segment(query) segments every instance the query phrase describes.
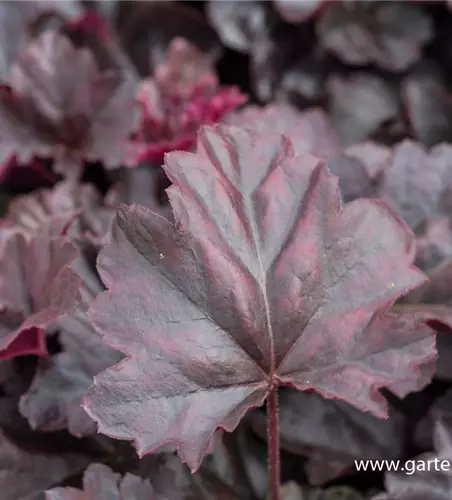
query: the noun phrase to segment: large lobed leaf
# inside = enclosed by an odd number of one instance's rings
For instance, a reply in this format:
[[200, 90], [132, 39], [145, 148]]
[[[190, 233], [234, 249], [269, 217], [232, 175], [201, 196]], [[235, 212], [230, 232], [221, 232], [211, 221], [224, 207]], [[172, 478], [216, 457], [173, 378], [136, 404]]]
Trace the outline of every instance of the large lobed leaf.
[[56, 31], [46, 31], [28, 44], [11, 67], [9, 87], [3, 86], [0, 93], [0, 154], [3, 159], [14, 153], [20, 163], [26, 164], [35, 156], [55, 158], [55, 170], [67, 176], [79, 176], [83, 160], [102, 161], [107, 169], [121, 166], [125, 153], [125, 143], [135, 124], [136, 110], [133, 105], [135, 87], [128, 80], [122, 85], [122, 75], [117, 68], [101, 70], [92, 52], [88, 48], [77, 49], [69, 39]]
[[140, 456], [169, 443], [176, 445], [181, 459], [197, 470], [217, 428], [232, 431], [249, 408], [262, 405], [271, 389], [284, 384], [300, 390], [313, 389], [328, 398], [339, 398], [383, 418], [386, 414], [386, 403], [378, 389], [403, 382], [405, 389], [417, 390], [421, 376], [419, 366], [431, 363], [435, 356], [434, 338], [430, 328], [416, 323], [413, 316], [389, 314], [386, 309], [403, 294], [424, 282], [424, 275], [413, 266], [414, 238], [404, 223], [381, 202], [358, 200], [342, 207], [337, 179], [329, 173], [324, 163], [309, 155], [295, 156], [289, 140], [283, 135], [261, 134], [223, 125], [200, 130], [196, 154], [176, 152], [167, 155], [164, 168], [173, 185], [168, 191], [175, 218], [174, 224], [142, 206], [119, 207], [111, 243], [102, 251], [97, 262], [100, 275], [108, 290], [96, 299], [89, 314], [94, 326], [111, 346], [124, 352], [127, 359], [97, 376], [84, 406], [99, 425], [99, 431], [116, 438], [134, 439]]

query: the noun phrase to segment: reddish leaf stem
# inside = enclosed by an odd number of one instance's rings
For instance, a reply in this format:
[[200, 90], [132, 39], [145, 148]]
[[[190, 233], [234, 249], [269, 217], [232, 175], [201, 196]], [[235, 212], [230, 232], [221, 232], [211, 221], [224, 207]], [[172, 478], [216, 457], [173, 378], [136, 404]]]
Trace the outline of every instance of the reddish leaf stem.
[[274, 386], [269, 395], [267, 402], [267, 434], [268, 456], [268, 472], [269, 500], [280, 500], [280, 467], [279, 444], [279, 421], [278, 398], [278, 390], [277, 386]]

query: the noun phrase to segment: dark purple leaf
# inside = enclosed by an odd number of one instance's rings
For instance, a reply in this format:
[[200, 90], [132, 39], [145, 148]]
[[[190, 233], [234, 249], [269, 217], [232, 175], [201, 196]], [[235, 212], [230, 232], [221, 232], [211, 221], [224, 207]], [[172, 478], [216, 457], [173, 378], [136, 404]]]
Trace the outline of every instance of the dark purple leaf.
[[433, 23], [429, 16], [420, 6], [407, 3], [395, 2], [355, 3], [343, 2], [329, 2], [321, 14], [317, 25], [320, 42], [324, 47], [332, 52], [347, 64], [356, 65], [375, 64], [385, 69], [396, 71], [402, 71], [406, 69], [420, 57], [422, 47], [433, 37]]
[[74, 453], [48, 454], [23, 451], [8, 440], [4, 434], [0, 432], [0, 490], [7, 495], [8, 500], [44, 500], [44, 491], [59, 483], [65, 479], [82, 471], [89, 464], [89, 458], [83, 455]]
[[349, 78], [344, 78], [337, 76], [331, 76], [327, 83], [330, 94], [330, 110], [333, 121], [340, 138], [344, 145], [349, 145], [366, 139], [378, 133], [386, 124], [400, 122], [400, 105], [394, 88], [387, 82], [377, 76], [367, 73], [358, 73]]
[[268, 478], [267, 465], [268, 461], [267, 452], [267, 448], [264, 442], [258, 439], [254, 433], [250, 432], [249, 426], [237, 429], [237, 449], [241, 458], [243, 466], [243, 471], [247, 479], [250, 486], [250, 491], [254, 493], [257, 498], [264, 498], [267, 492], [268, 484]]
[[39, 231], [45, 225], [51, 223], [55, 230], [55, 221], [61, 221], [62, 228], [68, 225], [67, 233], [76, 240], [85, 239], [91, 242], [100, 244], [108, 234], [115, 212], [114, 207], [104, 202], [99, 192], [90, 184], [81, 184], [68, 181], [63, 181], [58, 183], [51, 189], [34, 190], [31, 194], [14, 198], [9, 205], [4, 224], [12, 224], [31, 236]]
[[79, 291], [80, 280], [70, 267], [77, 255], [77, 250], [69, 240], [62, 236], [52, 237], [52, 228], [50, 224], [30, 239], [26, 238], [17, 228], [1, 227], [0, 232], [0, 317], [0, 357], [3, 358], [26, 354], [47, 355], [44, 339], [45, 329], [64, 315], [73, 313], [79, 305]]
[[[102, 72], [115, 72], [121, 75], [122, 86], [122, 90], [128, 97], [133, 94], [133, 89], [137, 89], [139, 82], [139, 75], [133, 64], [128, 57], [124, 49], [116, 39], [114, 29], [103, 15], [99, 13], [97, 9], [89, 8], [83, 11], [79, 16], [63, 25], [60, 30], [63, 35], [69, 38], [69, 39], [76, 49], [86, 49], [92, 53], [99, 69]], [[117, 2], [112, 1], [113, 4]]]
[[22, 397], [19, 408], [23, 416], [27, 418], [32, 428], [47, 432], [68, 429], [70, 433], [78, 437], [93, 434], [97, 431], [95, 424], [86, 413], [81, 406], [83, 398], [93, 381], [93, 376], [116, 363], [123, 357], [120, 353], [104, 345], [96, 332], [94, 332], [85, 314], [81, 312], [63, 319], [59, 322], [60, 332], [60, 341], [63, 351], [55, 356], [50, 360], [43, 360], [27, 393]]
[[0, 82], [5, 83], [8, 79], [10, 68], [16, 58], [43, 23], [50, 18], [58, 18], [62, 20], [71, 19], [79, 13], [81, 8], [78, 2], [72, 1], [29, 1], [13, 2], [9, 1], [0, 3]]
[[120, 474], [115, 473], [107, 466], [100, 464], [91, 464], [85, 471], [83, 482], [83, 491], [71, 487], [61, 488], [54, 488], [46, 493], [46, 500], [99, 500], [103, 499], [107, 500], [166, 500], [154, 494], [153, 488], [149, 482], [131, 474], [127, 474], [122, 478]]
[[391, 157], [391, 149], [373, 142], [369, 141], [348, 146], [345, 150], [345, 156], [358, 160], [362, 163], [369, 177], [375, 180], [384, 170]]
[[343, 197], [346, 202], [362, 197], [371, 197], [375, 196], [382, 173], [391, 158], [392, 151], [388, 148], [370, 142], [366, 142], [350, 146], [344, 150], [343, 154], [335, 156], [329, 159], [328, 166], [331, 172], [339, 178], [339, 183]]
[[427, 146], [432, 146], [444, 141], [452, 140], [452, 100], [445, 86], [438, 80], [434, 78], [430, 73], [426, 75], [414, 75], [406, 77], [402, 83], [402, 92], [407, 112], [409, 122], [413, 135]]
[[386, 167], [383, 180], [378, 192], [378, 196], [394, 208], [413, 229], [417, 229], [422, 222], [438, 213], [440, 205], [441, 195], [443, 191], [448, 172], [452, 166], [452, 148], [448, 145], [439, 145], [428, 152], [421, 144], [408, 140], [406, 140], [394, 147], [392, 159]]
[[[353, 468], [353, 460], [366, 459], [395, 459], [401, 455], [403, 443], [403, 418], [393, 410], [389, 420], [378, 419], [370, 414], [361, 412], [341, 401], [329, 401], [314, 393], [285, 390], [280, 392], [280, 433], [281, 447], [292, 453], [314, 458], [307, 466], [307, 472], [314, 472], [316, 457], [321, 455], [324, 472], [330, 464], [338, 468], [342, 473]], [[252, 419], [253, 429], [262, 437], [266, 437], [266, 418], [263, 412], [255, 412]], [[317, 471], [314, 477], [310, 477], [311, 484], [319, 484], [320, 477]]]
[[[432, 381], [435, 376], [437, 358], [435, 359], [431, 359], [424, 363], [419, 367], [420, 375], [418, 379], [418, 385], [414, 392], [413, 390], [411, 382], [401, 381], [394, 384], [388, 388], [392, 394], [396, 395], [400, 399], [405, 399], [407, 396], [416, 391], [420, 391], [426, 388]], [[433, 319], [434, 322], [436, 318], [434, 309], [425, 315], [420, 314], [416, 315], [420, 323], [425, 323], [430, 324], [429, 320]], [[416, 314], [415, 312], [410, 310], [404, 311], [402, 308], [399, 312], [412, 313]], [[442, 315], [440, 310], [439, 317]], [[396, 312], [397, 308], [393, 311]]]
[[[250, 500], [251, 496], [251, 492], [247, 482], [246, 475], [244, 474], [242, 462], [244, 460], [239, 451], [237, 444], [236, 434], [229, 435], [221, 433], [221, 437], [213, 450], [213, 453], [207, 457], [197, 474], [191, 476], [193, 480], [197, 483], [199, 488], [209, 488], [210, 484], [215, 482], [222, 485], [224, 489], [229, 489], [239, 498], [246, 500]], [[263, 482], [266, 483], [266, 478]]]
[[273, 385], [289, 385], [300, 390], [314, 389], [328, 398], [340, 398], [361, 409], [385, 417], [387, 404], [378, 389], [400, 381], [409, 382], [413, 391], [418, 387], [419, 366], [436, 357], [431, 329], [416, 323], [411, 315], [395, 315], [385, 312], [396, 299], [424, 281], [424, 276], [411, 265], [414, 257], [413, 236], [402, 221], [381, 203], [362, 199], [341, 207], [337, 178], [329, 174], [324, 164], [310, 155], [295, 156], [286, 136], [261, 134], [226, 126], [202, 128], [196, 154], [179, 152], [167, 154], [164, 168], [173, 184], [168, 190], [176, 225], [140, 206], [119, 207], [112, 241], [100, 254], [97, 267], [108, 290], [96, 299], [89, 315], [95, 327], [108, 344], [126, 354], [126, 360], [98, 375], [85, 403], [88, 414], [98, 422], [100, 432], [121, 439], [133, 439], [141, 456], [167, 444], [176, 445], [180, 458], [194, 470], [198, 468], [217, 428], [232, 431], [248, 409], [262, 405]]
[[315, 15], [325, 2], [324, 0], [274, 0], [274, 4], [276, 9], [280, 15], [285, 21], [293, 23], [299, 23], [307, 21]]
[[284, 134], [290, 138], [296, 154], [304, 154], [309, 153], [321, 158], [327, 158], [339, 154], [341, 150], [337, 136], [328, 117], [322, 109], [317, 108], [302, 112], [287, 104], [272, 104], [265, 107], [249, 106], [238, 112], [231, 114], [226, 123], [262, 133], [277, 133]]
[[[419, 423], [416, 430], [416, 442], [425, 449], [432, 449], [433, 445], [434, 431], [436, 423], [439, 420], [449, 421], [452, 417], [452, 390], [448, 389], [444, 394], [434, 401], [427, 414]], [[448, 360], [449, 366], [450, 364], [450, 357]], [[449, 368], [449, 379], [450, 377], [450, 367]], [[447, 338], [451, 339], [450, 334]]]
[[[452, 493], [452, 474], [450, 469], [450, 461], [452, 457], [452, 446], [451, 419], [442, 421], [438, 421], [435, 428], [434, 442], [436, 453], [431, 453], [420, 456], [410, 463], [405, 465], [405, 472], [396, 474], [391, 472], [386, 474], [385, 484], [387, 492], [373, 497], [372, 500], [450, 500]], [[441, 460], [446, 460], [449, 465], [449, 469], [447, 472], [441, 469]], [[435, 459], [439, 460], [435, 466]]]
[[304, 471], [311, 485], [323, 485], [331, 481], [339, 478], [350, 473], [350, 463], [341, 459], [336, 459], [327, 453], [320, 450], [313, 449], [310, 453], [309, 458], [304, 465]]
[[15, 153], [20, 163], [27, 163], [35, 156], [55, 158], [55, 170], [67, 176], [75, 177], [80, 175], [83, 160], [102, 161], [106, 168], [121, 167], [125, 152], [125, 143], [135, 124], [136, 110], [133, 105], [134, 87], [128, 83], [121, 85], [121, 75], [116, 71], [100, 71], [92, 54], [86, 49], [77, 50], [65, 36], [53, 31], [47, 31], [29, 44], [16, 61], [11, 70], [10, 82], [12, 90], [3, 87], [0, 96], [0, 129], [2, 157]]
[[416, 265], [420, 267], [423, 271], [428, 271], [432, 270], [443, 262], [452, 258], [452, 220], [448, 217], [440, 216], [427, 219], [424, 226], [423, 231], [419, 236], [417, 240], [417, 250]]
[[[94, 434], [96, 430], [95, 424], [81, 406], [84, 395], [93, 383], [93, 376], [121, 360], [122, 355], [104, 344], [86, 316], [86, 311], [96, 296], [104, 289], [94, 268], [94, 264], [98, 249], [107, 234], [103, 234], [103, 238], [80, 240], [79, 246], [81, 250], [71, 267], [80, 279], [77, 293], [81, 298], [79, 310], [58, 320], [54, 327], [58, 332], [58, 339], [61, 350], [50, 359], [40, 360], [31, 384], [21, 399], [19, 409], [22, 415], [26, 418], [33, 429], [46, 432], [68, 429], [70, 433], [78, 437]], [[60, 196], [60, 200], [70, 200], [68, 196]], [[87, 189], [85, 195], [95, 194]], [[94, 208], [85, 203], [85, 208]], [[80, 233], [75, 233], [76, 237], [80, 237]], [[59, 199], [56, 192], [55, 199]], [[90, 199], [85, 197], [85, 202]]]

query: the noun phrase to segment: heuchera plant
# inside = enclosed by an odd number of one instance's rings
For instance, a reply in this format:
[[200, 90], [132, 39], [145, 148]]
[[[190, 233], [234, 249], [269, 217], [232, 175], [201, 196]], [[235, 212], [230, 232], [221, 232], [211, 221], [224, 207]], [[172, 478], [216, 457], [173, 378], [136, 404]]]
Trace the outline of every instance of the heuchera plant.
[[[0, 13], [0, 498], [19, 500], [451, 500], [450, 471], [431, 471], [426, 465], [432, 460], [450, 460], [452, 427], [452, 129], [449, 39], [452, 13], [448, 2], [255, 1], [245, 2], [88, 2], [68, 1], [2, 2]], [[357, 461], [396, 460], [406, 471], [359, 471]]]
[[[390, 314], [387, 309], [398, 297], [424, 282], [422, 274], [413, 267], [413, 238], [405, 224], [380, 203], [359, 200], [342, 207], [337, 179], [328, 173], [325, 164], [308, 155], [294, 156], [292, 145], [285, 136], [247, 132], [235, 127], [220, 126], [200, 130], [196, 153], [168, 153], [164, 169], [173, 184], [168, 193], [175, 219], [174, 224], [139, 206], [118, 208], [112, 242], [103, 249], [98, 259], [99, 274], [109, 290], [98, 297], [89, 311], [94, 326], [111, 346], [123, 351], [128, 359], [97, 376], [84, 408], [100, 423], [99, 431], [113, 437], [134, 439], [140, 456], [168, 443], [175, 445], [181, 459], [196, 471], [218, 427], [231, 432], [248, 409], [267, 403], [267, 411], [270, 499], [279, 500], [278, 386], [286, 385], [301, 390], [315, 390], [328, 398], [338, 397], [379, 416], [386, 416], [385, 404], [377, 389], [403, 382], [412, 390], [419, 390], [420, 368], [434, 359], [434, 341], [430, 328], [417, 324], [413, 315]], [[188, 338], [183, 347], [177, 347], [181, 334]], [[387, 354], [396, 347], [397, 356]]]

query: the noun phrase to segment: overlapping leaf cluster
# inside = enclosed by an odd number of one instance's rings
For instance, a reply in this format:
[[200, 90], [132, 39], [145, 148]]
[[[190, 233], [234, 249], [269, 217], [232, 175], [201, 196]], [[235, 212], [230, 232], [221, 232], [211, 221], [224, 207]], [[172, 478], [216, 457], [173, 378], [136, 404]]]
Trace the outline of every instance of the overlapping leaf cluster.
[[[334, 2], [286, 0], [237, 2], [217, 0], [190, 5], [182, 2], [1, 2], [0, 7], [0, 175], [3, 212], [0, 227], [0, 488], [12, 500], [50, 499], [112, 500], [265, 500], [267, 493], [265, 400], [279, 390], [282, 500], [336, 500], [342, 498], [386, 500], [444, 500], [451, 496], [450, 473], [421, 469], [431, 458], [450, 459], [452, 391], [452, 148], [448, 41], [452, 17], [446, 2]], [[415, 460], [419, 466], [414, 474], [367, 475], [364, 486], [354, 461], [371, 459]]]

